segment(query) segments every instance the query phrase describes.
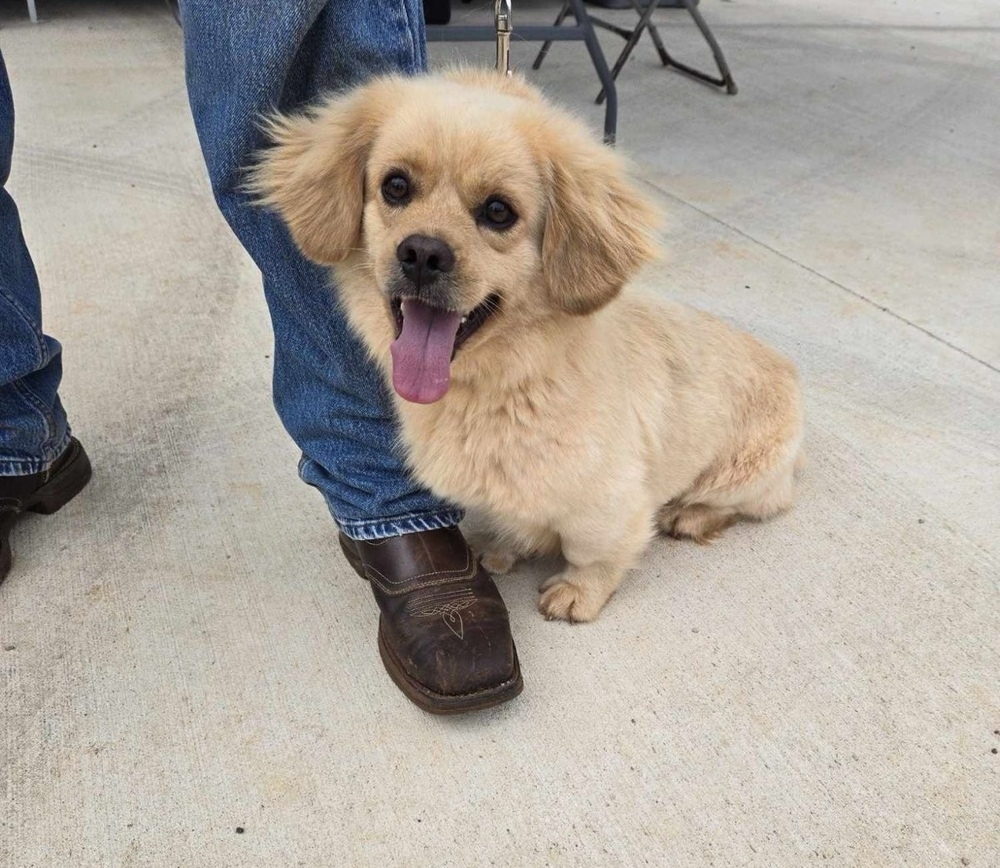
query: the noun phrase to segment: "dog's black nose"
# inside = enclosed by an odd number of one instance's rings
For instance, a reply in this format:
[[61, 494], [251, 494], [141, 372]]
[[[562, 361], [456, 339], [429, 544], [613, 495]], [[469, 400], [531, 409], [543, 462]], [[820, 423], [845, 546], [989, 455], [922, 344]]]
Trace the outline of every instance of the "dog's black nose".
[[411, 235], [404, 239], [397, 247], [396, 255], [406, 278], [417, 286], [427, 285], [433, 282], [442, 274], [451, 272], [455, 264], [454, 250], [442, 240], [422, 235]]

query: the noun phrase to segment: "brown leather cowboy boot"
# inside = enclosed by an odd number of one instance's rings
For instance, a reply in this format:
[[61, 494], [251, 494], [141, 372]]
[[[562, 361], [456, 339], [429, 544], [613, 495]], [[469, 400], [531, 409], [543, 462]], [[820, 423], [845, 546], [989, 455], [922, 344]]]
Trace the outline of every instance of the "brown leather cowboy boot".
[[381, 612], [378, 634], [378, 649], [389, 675], [406, 696], [423, 709], [434, 714], [451, 714], [482, 709], [510, 700], [521, 692], [523, 684], [505, 605], [490, 575], [481, 567], [458, 528], [448, 528], [371, 541], [354, 541], [341, 534], [340, 543], [348, 560], [361, 577], [369, 581]]
[[44, 472], [23, 476], [0, 476], [0, 583], [5, 578], [10, 569], [12, 557], [9, 541], [10, 532], [18, 517], [25, 512], [51, 514], [57, 511], [74, 497], [85, 487], [91, 476], [91, 464], [82, 446], [76, 438], [71, 438], [69, 445], [60, 457]]

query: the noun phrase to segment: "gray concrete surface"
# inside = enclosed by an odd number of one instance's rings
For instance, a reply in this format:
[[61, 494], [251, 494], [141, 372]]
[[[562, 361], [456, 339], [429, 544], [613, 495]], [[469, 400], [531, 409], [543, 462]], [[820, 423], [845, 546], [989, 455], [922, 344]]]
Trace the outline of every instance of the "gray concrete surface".
[[[986, 0], [933, 3], [849, 0], [704, 2], [742, 90], [731, 99], [658, 68], [646, 41], [622, 74], [621, 143], [671, 217], [668, 265], [654, 279], [664, 292], [718, 313], [779, 346], [801, 365], [809, 409], [808, 464], [797, 509], [775, 523], [737, 527], [710, 548], [660, 541], [594, 626], [546, 624], [534, 610], [537, 564], [504, 580], [527, 685], [521, 700], [488, 714], [436, 720], [410, 706], [385, 677], [375, 651], [375, 602], [342, 561], [322, 501], [295, 478], [296, 453], [269, 406], [270, 334], [255, 272], [213, 208], [185, 103], [179, 32], [161, 4], [44, 3], [33, 28], [18, 3], [3, 5], [0, 36], [19, 107], [13, 186], [45, 289], [47, 326], [66, 344], [65, 402], [97, 465], [93, 486], [55, 518], [27, 520], [15, 533], [16, 569], [0, 591], [0, 863], [6, 866], [778, 866], [1000, 866], [1000, 600], [1000, 371], [1000, 89], [1000, 9]], [[558, 45], [536, 81], [598, 125], [594, 78], [578, 48]], [[701, 51], [682, 13], [659, 12], [665, 38], [682, 56]], [[467, 46], [463, 53], [489, 63], [489, 46]], [[549, 3], [524, 14], [548, 18]]]

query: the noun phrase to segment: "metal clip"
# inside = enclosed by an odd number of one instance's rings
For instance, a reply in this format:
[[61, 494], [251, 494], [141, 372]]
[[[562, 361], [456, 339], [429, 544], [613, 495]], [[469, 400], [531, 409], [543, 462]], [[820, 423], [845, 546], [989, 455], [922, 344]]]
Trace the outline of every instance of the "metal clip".
[[512, 15], [511, 0], [495, 0], [495, 23], [497, 40], [496, 45], [497, 49], [496, 66], [497, 71], [508, 76], [512, 74], [510, 66], [510, 40], [512, 29]]

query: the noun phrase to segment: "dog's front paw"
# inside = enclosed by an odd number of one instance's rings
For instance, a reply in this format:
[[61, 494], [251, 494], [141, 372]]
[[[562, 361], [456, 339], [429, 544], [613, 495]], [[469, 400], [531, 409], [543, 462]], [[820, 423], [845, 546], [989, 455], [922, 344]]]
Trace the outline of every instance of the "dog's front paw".
[[591, 588], [573, 583], [564, 579], [565, 573], [549, 578], [541, 587], [538, 608], [541, 614], [548, 620], [563, 620], [573, 623], [591, 622], [598, 617], [607, 597]]

